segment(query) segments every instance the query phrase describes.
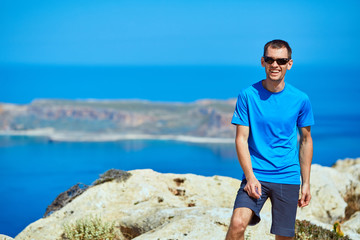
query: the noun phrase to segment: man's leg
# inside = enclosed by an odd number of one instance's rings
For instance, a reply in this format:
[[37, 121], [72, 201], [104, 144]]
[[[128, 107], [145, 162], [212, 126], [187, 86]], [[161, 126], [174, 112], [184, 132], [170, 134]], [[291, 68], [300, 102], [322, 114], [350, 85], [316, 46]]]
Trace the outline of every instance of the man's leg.
[[226, 236], [226, 240], [243, 240], [245, 231], [251, 219], [254, 214], [252, 210], [248, 208], [242, 207], [240, 208], [236, 208], [233, 212], [233, 213], [228, 231]]
[[285, 240], [292, 239], [295, 234], [295, 225], [296, 215], [299, 193], [299, 185], [283, 184], [279, 184], [273, 183], [271, 188], [272, 188], [271, 194], [272, 210], [272, 226], [270, 232], [276, 235], [276, 240]]
[[234, 209], [229, 228], [226, 236], [226, 240], [240, 240], [244, 239], [245, 228], [246, 229], [248, 225], [256, 225], [260, 220], [260, 212], [265, 202], [268, 198], [268, 188], [264, 187], [263, 182], [261, 182], [262, 186], [262, 194], [260, 199], [251, 198], [248, 194], [244, 189], [246, 185], [247, 181], [244, 179], [241, 183], [240, 188], [238, 191], [234, 204]]

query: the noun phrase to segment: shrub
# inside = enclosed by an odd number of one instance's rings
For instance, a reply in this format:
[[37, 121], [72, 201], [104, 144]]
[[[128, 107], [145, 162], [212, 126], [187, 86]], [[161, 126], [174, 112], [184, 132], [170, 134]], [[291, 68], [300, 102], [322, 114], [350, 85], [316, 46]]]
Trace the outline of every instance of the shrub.
[[131, 176], [131, 173], [121, 170], [115, 169], [111, 169], [100, 175], [100, 178], [96, 180], [93, 184], [94, 186], [97, 185], [101, 184], [105, 182], [111, 181], [115, 179], [120, 182], [125, 181]]
[[74, 199], [79, 196], [88, 189], [89, 186], [79, 183], [67, 190], [58, 195], [56, 199], [48, 206], [44, 215], [44, 217], [50, 216], [52, 213], [60, 209], [69, 203]]
[[305, 240], [316, 239], [337, 240], [349, 240], [351, 239], [347, 236], [339, 236], [335, 231], [331, 231], [318, 226], [310, 223], [310, 222], [305, 220], [299, 221], [301, 220], [296, 220], [295, 229], [295, 240]]
[[72, 224], [64, 224], [64, 230], [63, 239], [70, 240], [114, 240], [118, 238], [115, 232], [115, 222], [110, 223], [106, 222], [104, 224], [99, 217], [94, 217], [90, 216], [83, 219], [78, 220]]

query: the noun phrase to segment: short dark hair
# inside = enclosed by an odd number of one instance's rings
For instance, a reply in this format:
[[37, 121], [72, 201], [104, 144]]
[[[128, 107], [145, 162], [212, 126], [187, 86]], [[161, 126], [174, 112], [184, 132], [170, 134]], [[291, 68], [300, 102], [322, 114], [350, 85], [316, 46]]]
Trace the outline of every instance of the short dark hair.
[[264, 52], [263, 56], [267, 55], [266, 54], [266, 52], [269, 47], [273, 48], [278, 49], [285, 47], [287, 49], [288, 53], [288, 58], [291, 59], [292, 51], [291, 47], [289, 46], [288, 42], [279, 39], [275, 39], [275, 40], [270, 41], [265, 44], [264, 48]]

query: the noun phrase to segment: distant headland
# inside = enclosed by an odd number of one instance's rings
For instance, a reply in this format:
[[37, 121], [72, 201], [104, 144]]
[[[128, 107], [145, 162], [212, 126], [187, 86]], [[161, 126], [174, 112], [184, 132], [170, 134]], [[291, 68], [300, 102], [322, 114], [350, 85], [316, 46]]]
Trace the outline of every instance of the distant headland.
[[10, 135], [43, 136], [48, 137], [50, 141], [93, 142], [126, 140], [133, 139], [149, 139], [170, 140], [205, 143], [233, 143], [235, 133], [234, 128], [230, 123], [236, 99], [222, 100], [199, 100], [191, 103], [153, 102], [142, 100], [70, 100], [38, 99], [27, 105], [21, 105], [5, 103], [0, 104], [0, 135]]

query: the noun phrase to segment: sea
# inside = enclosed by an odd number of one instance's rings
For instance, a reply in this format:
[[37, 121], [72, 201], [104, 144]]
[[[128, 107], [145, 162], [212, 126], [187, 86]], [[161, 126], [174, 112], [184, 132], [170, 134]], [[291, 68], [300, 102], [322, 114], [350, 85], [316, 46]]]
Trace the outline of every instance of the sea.
[[[172, 140], [124, 140], [112, 142], [54, 142], [44, 137], [16, 136], [0, 136], [0, 233], [14, 237], [28, 225], [42, 217], [48, 205], [61, 193], [77, 183], [83, 183], [89, 185], [97, 179], [99, 175], [112, 168], [124, 170], [149, 169], [163, 173], [189, 173], [207, 176], [221, 175], [241, 179], [243, 173], [237, 159], [234, 143], [203, 143], [183, 142]], [[0, 103], [28, 104], [35, 99], [140, 99], [162, 102], [190, 102], [202, 99], [235, 99], [241, 89], [264, 78], [264, 71], [261, 67], [249, 66], [63, 66], [41, 65], [1, 65], [0, 70], [0, 80], [1, 86]], [[314, 110], [315, 124], [312, 128], [314, 147], [313, 163], [325, 166], [331, 166], [339, 159], [360, 157], [360, 78], [356, 67], [344, 66], [343, 67], [295, 65], [286, 75], [286, 81], [308, 94]]]

